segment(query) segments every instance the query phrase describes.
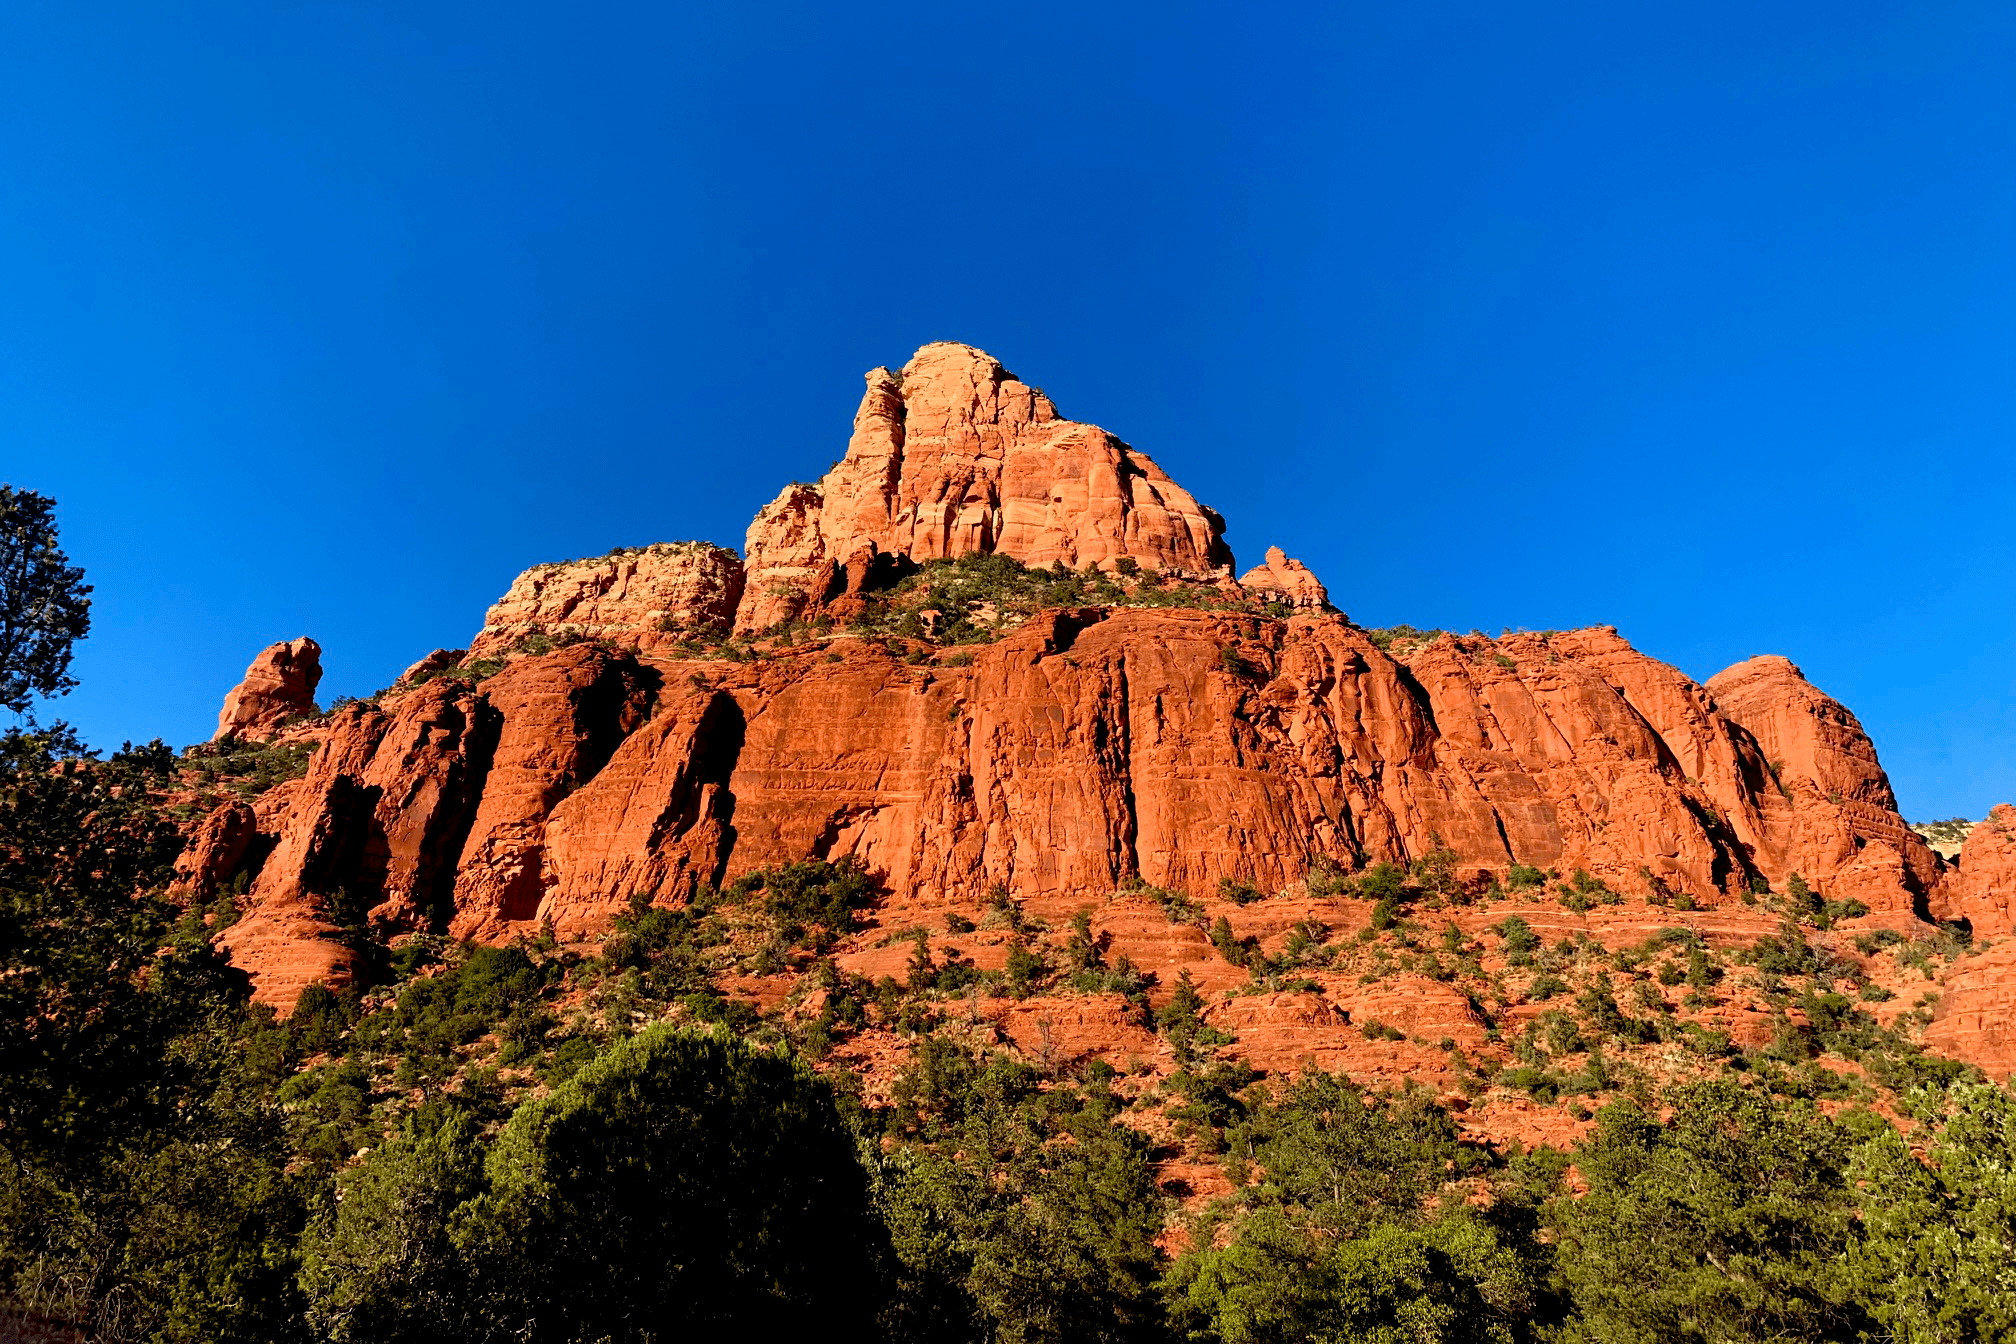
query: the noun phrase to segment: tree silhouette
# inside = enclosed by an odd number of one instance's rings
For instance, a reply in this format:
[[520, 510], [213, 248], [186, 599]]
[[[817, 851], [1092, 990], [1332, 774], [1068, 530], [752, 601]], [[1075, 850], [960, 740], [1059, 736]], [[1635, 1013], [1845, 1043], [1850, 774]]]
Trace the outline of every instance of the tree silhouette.
[[83, 569], [71, 565], [58, 544], [52, 497], [0, 484], [0, 706], [24, 716], [33, 698], [65, 694], [77, 684], [68, 674], [73, 645], [88, 633], [91, 586], [83, 582]]

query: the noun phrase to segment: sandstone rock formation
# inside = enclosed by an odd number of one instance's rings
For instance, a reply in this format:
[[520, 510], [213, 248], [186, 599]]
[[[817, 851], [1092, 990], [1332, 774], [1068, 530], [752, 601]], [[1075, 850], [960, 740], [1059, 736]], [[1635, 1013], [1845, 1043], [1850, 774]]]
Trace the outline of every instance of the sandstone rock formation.
[[572, 632], [582, 637], [647, 647], [689, 631], [730, 625], [743, 595], [743, 568], [733, 552], [704, 543], [690, 542], [621, 550], [596, 558], [535, 566], [521, 574], [486, 616], [483, 629], [471, 642], [469, 653], [478, 657], [508, 648], [527, 635]]
[[1925, 1030], [1926, 1048], [1978, 1065], [1992, 1076], [2006, 1080], [2016, 1073], [2016, 941], [2004, 941], [1956, 964], [1946, 976], [1932, 1022]]
[[342, 984], [352, 968], [342, 929], [371, 915], [396, 927], [442, 923], [451, 911], [455, 864], [496, 739], [496, 715], [486, 702], [461, 682], [435, 679], [399, 697], [388, 707], [358, 703], [339, 709], [277, 828], [274, 847], [252, 887], [248, 913], [218, 940], [254, 978], [262, 1000], [286, 1004], [316, 978]]
[[1268, 547], [1263, 563], [1251, 569], [1238, 580], [1241, 587], [1251, 592], [1273, 595], [1291, 607], [1318, 610], [1328, 609], [1330, 605], [1326, 589], [1312, 572], [1298, 560], [1287, 557], [1279, 547]]
[[[1068, 910], [1138, 883], [1206, 895], [1223, 879], [1294, 891], [1316, 859], [1351, 867], [1448, 851], [1473, 889], [1526, 864], [1564, 878], [1583, 868], [1646, 913], [1648, 936], [1675, 909], [1773, 923], [1747, 904], [1753, 886], [1801, 875], [1827, 898], [1863, 900], [1871, 921], [1910, 930], [1939, 894], [1939, 862], [1902, 820], [1862, 727], [1783, 659], [1752, 659], [1702, 685], [1633, 649], [1611, 629], [1391, 641], [1352, 626], [1307, 569], [1273, 548], [1242, 584], [1293, 608], [1286, 619], [1212, 607], [1236, 597], [1219, 518], [1104, 430], [1059, 419], [1047, 399], [970, 346], [932, 345], [897, 373], [873, 372], [846, 458], [815, 486], [790, 486], [751, 524], [746, 577], [730, 552], [698, 545], [656, 547], [527, 571], [493, 609], [469, 653], [438, 650], [378, 699], [333, 714], [306, 776], [254, 810], [213, 813], [184, 861], [192, 890], [256, 871], [245, 915], [223, 938], [269, 1000], [284, 1004], [311, 978], [345, 974], [344, 928], [362, 921], [496, 941], [549, 924], [562, 939], [595, 934], [636, 895], [668, 903], [767, 864], [857, 855], [918, 912], [974, 907], [990, 887]], [[1033, 564], [1140, 566], [1209, 576], [1192, 609], [1142, 604], [1049, 610], [992, 643], [955, 648], [835, 632], [724, 647], [688, 637], [731, 618], [745, 633], [812, 610], [838, 618], [923, 560], [991, 550]], [[1115, 930], [1163, 969], [1220, 966], [1208, 941], [1144, 908]], [[1238, 1011], [1289, 1020], [1313, 1010], [1292, 995]], [[1447, 1004], [1421, 1019], [1454, 1040], [1471, 1033]], [[569, 630], [593, 640], [555, 647], [525, 637]], [[1984, 877], [1982, 919], [2004, 889]]]
[[237, 798], [221, 804], [196, 823], [185, 838], [185, 847], [175, 864], [175, 890], [200, 897], [210, 896], [241, 869], [259, 833], [253, 805]]
[[1756, 845], [1767, 866], [1786, 872], [1797, 871], [1832, 899], [1858, 899], [1878, 910], [1892, 904], [1900, 887], [1922, 905], [1939, 880], [1939, 862], [1926, 843], [1897, 813], [1895, 797], [1867, 734], [1850, 710], [1812, 686], [1787, 658], [1766, 655], [1734, 665], [1709, 680], [1705, 687], [1720, 709], [1749, 732], [1761, 751], [1771, 788], [1757, 788]]
[[742, 631], [759, 631], [795, 615], [818, 596], [809, 591], [823, 563], [846, 566], [862, 552], [919, 561], [996, 551], [1031, 565], [1107, 566], [1128, 557], [1147, 568], [1200, 573], [1231, 565], [1222, 519], [1196, 501], [1145, 456], [1096, 426], [1062, 420], [1047, 396], [1017, 380], [986, 353], [963, 344], [925, 345], [899, 372], [872, 370], [845, 457], [814, 486], [791, 485], [759, 513], [746, 538], [747, 594], [735, 624]]
[[1942, 920], [1965, 920], [1979, 955], [1964, 956], [1946, 975], [1933, 1020], [1924, 1033], [1927, 1047], [1969, 1062], [2004, 1080], [2016, 1074], [2016, 941], [2009, 936], [2016, 933], [2016, 806], [2004, 803], [1993, 808], [1987, 818], [1970, 829], [1960, 850], [1958, 870], [1947, 875], [1933, 902], [1933, 914]]
[[[476, 686], [444, 678], [338, 714], [252, 892], [255, 909], [275, 900], [293, 918], [342, 894], [390, 924], [501, 939], [548, 921], [565, 937], [597, 931], [636, 893], [668, 901], [753, 868], [805, 857], [856, 854], [912, 900], [944, 907], [999, 884], [1029, 900], [1101, 899], [1128, 881], [1206, 893], [1224, 878], [1290, 888], [1319, 855], [1352, 866], [1450, 848], [1478, 879], [1520, 862], [1566, 874], [1582, 867], [1635, 900], [1686, 896], [1699, 908], [1722, 906], [1756, 879], [1834, 872], [1798, 839], [1852, 823], [1823, 798], [1778, 793], [1752, 735], [1714, 708], [1707, 692], [1603, 630], [1489, 639], [1446, 636], [1398, 663], [1337, 615], [1303, 615], [1279, 622], [1195, 610], [1052, 611], [959, 664], [904, 661], [877, 640], [780, 647], [757, 661], [634, 659], [583, 644], [520, 660]], [[1876, 916], [1911, 926], [1913, 895], [1899, 866]]]
[[437, 649], [406, 668], [395, 682], [395, 688], [405, 688], [417, 682], [459, 666], [469, 656], [469, 649]]
[[1942, 919], [1965, 919], [1976, 939], [2016, 934], [2016, 806], [2004, 803], [1992, 809], [1987, 819], [1972, 828], [1960, 850], [1957, 871], [1947, 875], [1933, 913]]
[[220, 712], [214, 740], [234, 735], [245, 740], [269, 740], [288, 719], [316, 713], [314, 694], [321, 676], [320, 646], [310, 637], [270, 645], [253, 660], [242, 681], [227, 694]]
[[545, 657], [519, 660], [482, 684], [480, 697], [498, 724], [455, 871], [450, 931], [463, 938], [501, 932], [536, 916], [550, 880], [544, 854], [546, 822], [556, 807], [596, 777], [622, 743], [650, 716], [660, 674], [625, 657], [582, 644]]

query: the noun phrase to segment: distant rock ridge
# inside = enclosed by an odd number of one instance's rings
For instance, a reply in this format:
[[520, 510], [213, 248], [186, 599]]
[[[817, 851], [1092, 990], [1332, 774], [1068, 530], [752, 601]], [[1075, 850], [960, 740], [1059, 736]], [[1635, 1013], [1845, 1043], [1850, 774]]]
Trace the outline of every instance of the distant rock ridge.
[[[1955, 903], [1987, 925], [2010, 909], [1999, 850], [1970, 836], [1960, 886], [1903, 818], [1862, 725], [1782, 657], [1751, 658], [1701, 684], [1633, 649], [1612, 629], [1394, 639], [1352, 625], [1314, 573], [1275, 547], [1235, 581], [1221, 518], [1104, 429], [1061, 419], [1048, 399], [972, 346], [927, 345], [898, 372], [872, 371], [845, 457], [817, 483], [789, 486], [756, 514], [745, 555], [699, 543], [658, 545], [526, 570], [491, 609], [468, 649], [430, 653], [382, 695], [328, 715], [307, 777], [198, 823], [181, 880], [193, 891], [233, 870], [251, 873], [248, 909], [221, 939], [270, 1001], [286, 1005], [305, 983], [347, 973], [329, 904], [339, 891], [384, 927], [502, 941], [550, 925], [562, 939], [594, 935], [637, 895], [669, 903], [759, 867], [803, 858], [859, 856], [916, 910], [969, 904], [992, 887], [1037, 901], [1099, 900], [1131, 882], [1205, 895], [1223, 881], [1293, 889], [1318, 859], [1351, 867], [1448, 851], [1473, 887], [1520, 865], [1592, 875], [1647, 907], [1732, 911], [1797, 873], [1827, 900], [1862, 903], [1864, 922], [1910, 931]], [[923, 633], [850, 633], [847, 622], [928, 561], [989, 553], [1048, 568], [1185, 577], [1115, 605], [1050, 608], [990, 643], [939, 647]], [[312, 640], [267, 651], [225, 708], [231, 722], [255, 727], [313, 705]]]

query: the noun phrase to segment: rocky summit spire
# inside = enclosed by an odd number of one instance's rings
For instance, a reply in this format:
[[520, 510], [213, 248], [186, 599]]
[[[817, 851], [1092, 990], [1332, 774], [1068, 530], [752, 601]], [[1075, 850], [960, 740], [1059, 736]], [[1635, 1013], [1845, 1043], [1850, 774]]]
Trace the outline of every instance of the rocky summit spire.
[[1128, 558], [1146, 569], [1202, 574], [1230, 568], [1222, 518], [1170, 479], [1154, 462], [1100, 427], [1062, 419], [1046, 395], [1018, 380], [985, 351], [944, 341], [923, 346], [899, 372], [871, 370], [846, 456], [814, 486], [790, 485], [751, 522], [746, 541], [748, 585], [736, 625], [743, 630], [764, 629], [831, 595], [850, 569], [866, 573], [876, 557], [904, 557], [913, 562], [978, 553], [1002, 553], [1030, 565], [1113, 566]]
[[263, 650], [249, 666], [243, 680], [227, 694], [220, 712], [215, 739], [233, 736], [249, 740], [269, 740], [288, 719], [316, 712], [314, 694], [321, 677], [319, 643], [305, 636], [296, 640], [279, 642]]

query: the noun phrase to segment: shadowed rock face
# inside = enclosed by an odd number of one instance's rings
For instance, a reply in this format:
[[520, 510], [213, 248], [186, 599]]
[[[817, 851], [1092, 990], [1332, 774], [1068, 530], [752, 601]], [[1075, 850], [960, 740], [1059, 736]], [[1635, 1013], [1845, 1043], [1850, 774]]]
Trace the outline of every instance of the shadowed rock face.
[[316, 713], [314, 695], [321, 676], [319, 644], [310, 637], [270, 645], [253, 660], [240, 684], [228, 692], [220, 712], [214, 740], [232, 736], [251, 741], [270, 740], [288, 719]]
[[[269, 1001], [287, 1005], [307, 982], [346, 974], [341, 919], [500, 941], [549, 923], [564, 939], [596, 933], [636, 895], [667, 903], [756, 868], [808, 857], [860, 856], [909, 914], [973, 907], [992, 885], [1067, 913], [1135, 880], [1205, 896], [1223, 879], [1292, 889], [1317, 857], [1352, 866], [1449, 850], [1473, 882], [1518, 864], [1600, 876], [1658, 924], [1684, 894], [1702, 917], [1770, 921], [1738, 899], [1760, 877], [1780, 888], [1797, 871], [1825, 897], [1862, 899], [1873, 921], [1904, 929], [1948, 897], [1938, 862], [1902, 820], [1862, 727], [1783, 659], [1752, 659], [1702, 685], [1633, 649], [1610, 628], [1383, 645], [1333, 610], [1317, 577], [1277, 550], [1234, 585], [1219, 518], [1104, 430], [1059, 419], [1049, 401], [970, 346], [932, 345], [897, 373], [872, 372], [846, 457], [815, 486], [790, 486], [750, 526], [747, 569], [718, 547], [664, 546], [527, 571], [491, 611], [470, 652], [507, 660], [492, 676], [449, 650], [430, 656], [378, 700], [332, 714], [306, 778], [205, 820], [184, 863], [193, 890], [256, 869], [248, 911], [221, 939]], [[910, 652], [847, 635], [770, 645], [759, 658], [690, 657], [689, 632], [733, 618], [745, 632], [876, 589], [916, 562], [992, 550], [1032, 564], [1139, 566], [1211, 576], [1210, 594], [1263, 596], [1293, 611], [1283, 618], [1161, 606], [1052, 610], [987, 646]], [[1997, 850], [1968, 851], [1961, 872], [1985, 875], [1961, 900], [1971, 918], [2008, 920]], [[1146, 912], [1140, 953], [1165, 960], [1210, 959], [1209, 944]], [[1263, 1006], [1284, 1037], [1330, 1030], [1315, 1007], [1288, 999]], [[522, 637], [565, 627], [594, 640], [536, 654]], [[1424, 1012], [1456, 1039], [1468, 1028], [1454, 1003]], [[248, 680], [231, 705], [280, 703]]]

